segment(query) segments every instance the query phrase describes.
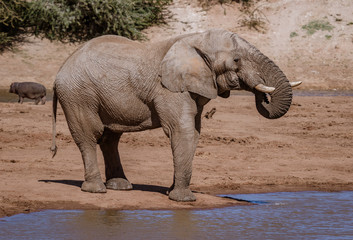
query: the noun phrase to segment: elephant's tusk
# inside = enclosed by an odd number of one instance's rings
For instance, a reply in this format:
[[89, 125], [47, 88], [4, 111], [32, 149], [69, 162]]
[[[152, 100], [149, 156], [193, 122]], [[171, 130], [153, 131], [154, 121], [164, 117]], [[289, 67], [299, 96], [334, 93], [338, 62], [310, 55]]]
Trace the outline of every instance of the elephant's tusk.
[[261, 92], [266, 93], [271, 93], [276, 89], [273, 87], [269, 87], [262, 84], [257, 84], [259, 85], [255, 86], [255, 89]]
[[290, 84], [292, 88], [295, 87], [299, 86], [302, 82], [303, 81], [299, 81], [295, 82], [290, 82]]

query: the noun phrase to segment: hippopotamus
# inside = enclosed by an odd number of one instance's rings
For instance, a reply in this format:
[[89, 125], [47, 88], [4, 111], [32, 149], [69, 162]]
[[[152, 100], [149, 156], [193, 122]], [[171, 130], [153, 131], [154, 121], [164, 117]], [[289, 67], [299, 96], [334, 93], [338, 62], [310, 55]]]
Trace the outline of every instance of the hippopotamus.
[[18, 102], [22, 104], [24, 98], [35, 99], [35, 103], [36, 105], [41, 101], [42, 104], [45, 104], [46, 100], [46, 88], [41, 84], [33, 82], [15, 82], [11, 84], [9, 92], [17, 94], [19, 98]]

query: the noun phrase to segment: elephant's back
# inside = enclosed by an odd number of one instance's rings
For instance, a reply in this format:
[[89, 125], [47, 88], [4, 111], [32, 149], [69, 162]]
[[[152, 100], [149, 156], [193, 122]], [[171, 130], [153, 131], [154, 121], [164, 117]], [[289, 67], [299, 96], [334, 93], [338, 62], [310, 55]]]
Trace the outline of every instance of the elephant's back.
[[113, 35], [104, 35], [106, 36], [101, 36], [93, 39], [87, 42], [83, 47], [83, 51], [91, 54], [89, 55], [94, 55], [98, 57], [106, 57], [113, 58], [116, 56], [129, 56], [136, 55], [135, 51], [136, 52], [140, 51], [144, 49], [144, 45], [138, 42], [128, 39], [124, 37]]
[[92, 39], [88, 41], [87, 42], [85, 45], [93, 44], [97, 44], [106, 43], [110, 42], [118, 44], [127, 44], [142, 45], [139, 42], [128, 39], [128, 38], [116, 35], [104, 35]]
[[[69, 57], [57, 74], [54, 86], [59, 98], [69, 98], [75, 101], [80, 98], [76, 95], [86, 95], [98, 102], [106, 106], [114, 105], [124, 109], [127, 102], [137, 102], [142, 105], [141, 101], [138, 97], [137, 83], [142, 78], [143, 72], [142, 64], [145, 50], [145, 45], [119, 36], [107, 35], [90, 40]], [[124, 96], [123, 100], [119, 99], [115, 99], [119, 94]], [[145, 90], [141, 88], [140, 91]]]
[[[88, 76], [93, 81], [101, 79], [101, 73], [105, 72], [107, 78], [113, 71], [116, 72], [119, 68], [126, 79], [126, 74], [129, 70], [132, 64], [136, 64], [136, 53], [143, 50], [142, 44], [128, 39], [124, 37], [112, 35], [105, 35], [93, 39], [85, 43], [72, 54], [65, 62], [57, 74], [56, 83], [65, 81], [66, 78], [87, 79]], [[72, 79], [68, 79], [67, 81], [72, 81]]]
[[[112, 35], [106, 35], [91, 40], [84, 44], [71, 55], [62, 66], [56, 77], [54, 85], [59, 98], [69, 98], [73, 100], [79, 97], [75, 95], [86, 95], [97, 100], [102, 99], [98, 102], [104, 102], [106, 98], [112, 98], [118, 93], [127, 93], [132, 91], [130, 82], [137, 68], [139, 59], [136, 52], [143, 51], [143, 44], [132, 41], [126, 38]], [[136, 96], [134, 99], [128, 99], [128, 101], [135, 101]]]

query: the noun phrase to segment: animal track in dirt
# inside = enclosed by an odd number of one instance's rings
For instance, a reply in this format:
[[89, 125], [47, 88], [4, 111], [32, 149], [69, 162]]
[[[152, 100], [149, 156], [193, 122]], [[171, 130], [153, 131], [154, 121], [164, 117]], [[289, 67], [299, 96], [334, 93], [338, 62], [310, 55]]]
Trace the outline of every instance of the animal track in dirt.
[[319, 124], [316, 122], [306, 122], [308, 123], [303, 123], [302, 125], [302, 129], [305, 130], [310, 131], [314, 130], [318, 130], [326, 126], [323, 124]]
[[170, 145], [169, 139], [165, 136], [157, 136], [142, 134], [124, 134], [119, 142], [128, 144], [132, 146], [154, 146], [165, 147]]
[[67, 143], [71, 143], [73, 140], [71, 136], [72, 135], [67, 135], [63, 133], [59, 132], [58, 132], [56, 136], [57, 138], [58, 139], [62, 141], [65, 141]]
[[286, 143], [279, 141], [270, 141], [263, 143], [259, 143], [258, 146], [259, 148], [264, 149], [270, 149], [274, 147], [281, 148], [289, 148], [293, 145], [292, 144]]
[[257, 141], [259, 140], [259, 138], [255, 136], [250, 136], [241, 138], [227, 137], [214, 136], [207, 134], [202, 134], [200, 138], [200, 143], [205, 144], [213, 144], [218, 142], [219, 143], [226, 144], [230, 144], [234, 143], [244, 145], [252, 144]]

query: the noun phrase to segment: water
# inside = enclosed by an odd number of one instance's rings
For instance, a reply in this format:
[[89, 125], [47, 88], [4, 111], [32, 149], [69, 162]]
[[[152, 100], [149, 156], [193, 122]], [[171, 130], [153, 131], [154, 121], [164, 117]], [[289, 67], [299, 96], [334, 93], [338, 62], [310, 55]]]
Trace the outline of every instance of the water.
[[127, 210], [123, 211], [75, 210], [48, 210], [34, 213], [17, 215], [0, 219], [0, 239], [108, 239], [353, 239], [353, 192], [297, 192], [291, 193], [283, 192], [277, 193], [234, 195], [226, 195], [230, 197], [249, 201], [255, 204], [250, 206], [236, 206], [223, 208], [200, 210]]

